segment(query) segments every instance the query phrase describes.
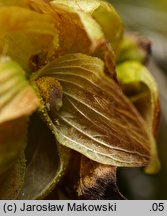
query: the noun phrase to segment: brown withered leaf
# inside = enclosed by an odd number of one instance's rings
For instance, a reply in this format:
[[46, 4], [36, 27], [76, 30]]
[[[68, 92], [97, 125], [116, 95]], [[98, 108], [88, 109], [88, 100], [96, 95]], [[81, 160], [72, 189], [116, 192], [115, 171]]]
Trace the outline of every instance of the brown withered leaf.
[[99, 200], [106, 200], [104, 199], [110, 200], [117, 199], [115, 200], [121, 199], [125, 199], [121, 193], [119, 191], [116, 180], [116, 168], [108, 165], [104, 165], [91, 160], [83, 156], [81, 157], [80, 172], [80, 179], [78, 189], [78, 195], [80, 199]]
[[151, 136], [145, 123], [135, 108], [125, 96], [122, 92], [118, 85], [103, 72], [104, 66], [103, 62], [99, 59], [81, 54], [69, 54], [55, 60], [43, 68], [33, 76], [33, 83], [37, 82], [42, 77], [51, 77], [60, 82], [63, 88], [63, 106], [58, 110], [51, 105], [55, 102], [51, 100], [49, 101], [50, 107], [47, 111], [49, 117], [52, 130], [60, 144], [77, 151], [89, 158], [100, 163], [115, 166], [129, 166], [127, 167], [143, 166], [147, 165], [150, 159], [150, 148]]
[[27, 168], [26, 166], [24, 183], [23, 187], [19, 194], [18, 199], [41, 199], [47, 196], [54, 188], [57, 185], [64, 174], [70, 155], [70, 151], [64, 147], [59, 145], [56, 141], [54, 136], [49, 129], [45, 123], [35, 114], [31, 117], [31, 121], [28, 132], [28, 143], [26, 149]]

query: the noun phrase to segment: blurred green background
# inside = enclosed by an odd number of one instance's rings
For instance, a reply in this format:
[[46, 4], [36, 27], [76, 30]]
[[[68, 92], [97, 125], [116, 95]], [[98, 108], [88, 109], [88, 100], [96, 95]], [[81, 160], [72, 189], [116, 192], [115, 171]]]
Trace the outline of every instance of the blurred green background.
[[161, 171], [156, 175], [151, 176], [144, 174], [143, 170], [137, 168], [133, 169], [127, 168], [121, 168], [118, 173], [118, 183], [120, 186], [122, 193], [127, 196], [128, 199], [167, 199], [167, 186], [166, 188], [167, 180], [167, 0], [134, 0], [110, 0], [109, 2], [116, 8], [122, 18], [125, 27], [125, 31], [135, 31], [144, 36], [150, 40], [152, 44], [152, 57], [147, 65], [150, 69], [158, 84], [160, 93], [161, 113], [161, 117], [159, 133], [157, 138], [159, 155], [161, 162]]

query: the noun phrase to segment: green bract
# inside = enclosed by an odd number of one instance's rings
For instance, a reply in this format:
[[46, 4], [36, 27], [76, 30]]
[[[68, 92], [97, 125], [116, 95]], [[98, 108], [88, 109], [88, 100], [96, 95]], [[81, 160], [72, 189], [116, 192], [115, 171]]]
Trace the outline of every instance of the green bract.
[[[70, 178], [65, 187], [71, 190], [70, 185], [75, 185], [75, 190], [81, 198], [103, 199], [107, 197], [100, 196], [98, 190], [106, 189], [98, 186], [98, 181], [107, 182], [114, 194], [107, 198], [124, 199], [120, 193], [116, 184], [116, 167], [147, 167], [146, 171], [150, 173], [158, 171], [159, 164], [154, 136], [156, 132], [159, 112], [158, 101], [158, 91], [154, 80], [146, 68], [141, 65], [145, 56], [130, 36], [128, 46], [123, 39], [123, 27], [120, 17], [112, 6], [104, 1], [93, 0], [89, 1], [83, 0], [55, 0], [51, 1], [39, 0], [0, 0], [0, 185], [0, 199], [39, 199], [46, 198], [53, 190], [58, 191], [58, 184], [65, 174]], [[68, 173], [73, 173], [73, 181]], [[90, 196], [95, 187], [96, 193]]]
[[[142, 115], [146, 122], [148, 128], [148, 132], [149, 130], [151, 135], [152, 134], [156, 135], [158, 125], [157, 124], [159, 121], [159, 99], [157, 87], [155, 82], [148, 69], [137, 62], [133, 61], [127, 61], [117, 67], [117, 72], [118, 78], [120, 82], [123, 86], [125, 92], [127, 91], [127, 94], [129, 94], [129, 99], [131, 100], [138, 109]], [[147, 167], [146, 172], [151, 173], [157, 172], [159, 169], [160, 164], [159, 163], [158, 159], [156, 146], [154, 138], [152, 138], [151, 147], [151, 156], [152, 154], [150, 165]], [[129, 92], [127, 90], [130, 85], [132, 87], [131, 88]], [[131, 92], [132, 95], [130, 95]]]

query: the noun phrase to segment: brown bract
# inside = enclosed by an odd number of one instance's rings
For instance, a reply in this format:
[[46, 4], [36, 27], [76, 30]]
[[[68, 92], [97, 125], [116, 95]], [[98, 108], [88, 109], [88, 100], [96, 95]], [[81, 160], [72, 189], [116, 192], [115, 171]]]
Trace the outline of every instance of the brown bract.
[[71, 148], [100, 163], [115, 166], [144, 166], [148, 164], [150, 157], [150, 137], [145, 123], [136, 110], [126, 97], [123, 94], [118, 85], [103, 72], [104, 68], [103, 62], [99, 59], [81, 54], [71, 54], [57, 59], [45, 67], [34, 76], [34, 80], [39, 84], [38, 79], [50, 77], [54, 78], [60, 82], [63, 88], [63, 105], [58, 112], [50, 105], [51, 109], [48, 110], [49, 120], [53, 132], [60, 143], [65, 146]]

